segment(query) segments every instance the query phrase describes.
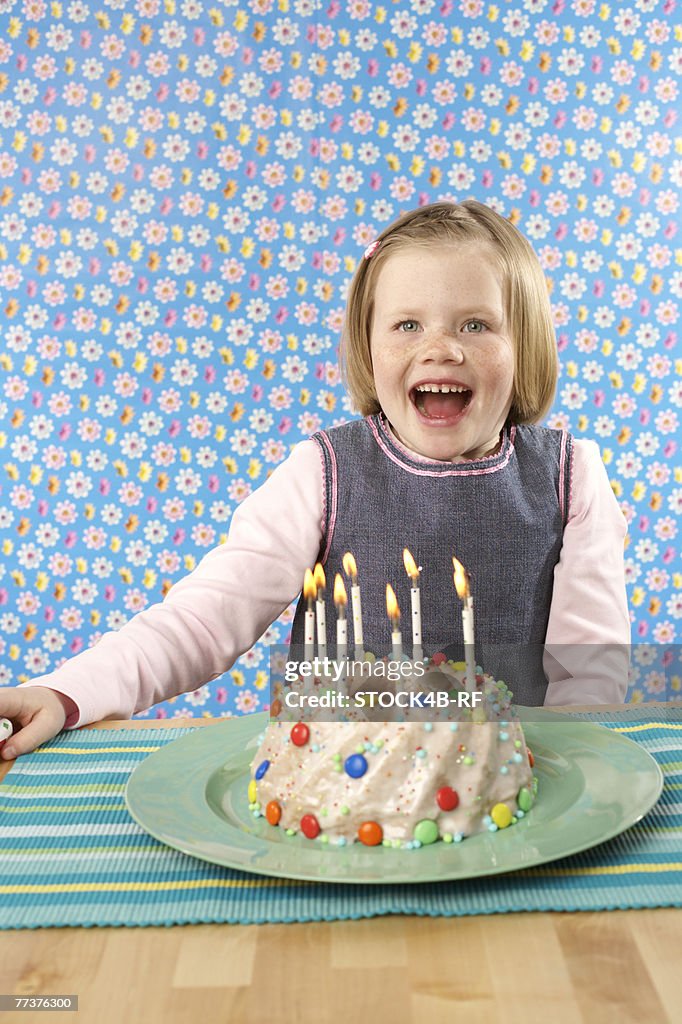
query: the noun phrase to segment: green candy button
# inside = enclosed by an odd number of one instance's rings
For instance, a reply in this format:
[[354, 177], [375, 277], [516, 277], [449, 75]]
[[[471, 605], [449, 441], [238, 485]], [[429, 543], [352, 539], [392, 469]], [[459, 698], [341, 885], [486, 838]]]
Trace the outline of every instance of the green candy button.
[[430, 819], [424, 819], [417, 824], [414, 830], [414, 838], [420, 841], [424, 845], [428, 845], [434, 843], [439, 837], [439, 830], [436, 822]]
[[528, 788], [522, 787], [519, 791], [517, 798], [517, 802], [519, 807], [522, 811], [527, 812], [532, 808], [534, 800], [532, 793]]

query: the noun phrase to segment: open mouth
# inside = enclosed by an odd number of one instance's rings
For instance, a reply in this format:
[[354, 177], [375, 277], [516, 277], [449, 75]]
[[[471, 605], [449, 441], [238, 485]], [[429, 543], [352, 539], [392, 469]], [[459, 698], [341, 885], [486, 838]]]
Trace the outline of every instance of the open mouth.
[[472, 391], [463, 385], [430, 383], [416, 385], [410, 392], [410, 398], [420, 414], [427, 419], [439, 421], [451, 421], [459, 417], [466, 409], [472, 399]]

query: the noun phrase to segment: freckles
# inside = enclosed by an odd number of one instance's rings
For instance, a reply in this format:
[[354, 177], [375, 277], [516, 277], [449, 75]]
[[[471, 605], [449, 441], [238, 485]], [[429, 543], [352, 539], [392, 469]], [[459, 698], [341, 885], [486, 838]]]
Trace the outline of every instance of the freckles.
[[504, 354], [497, 350], [491, 349], [482, 349], [475, 354], [472, 359], [472, 363], [475, 364], [478, 370], [492, 377], [503, 376], [505, 363]]
[[472, 365], [483, 380], [496, 390], [508, 391], [512, 388], [514, 375], [514, 355], [512, 347], [506, 345], [502, 347], [496, 346], [479, 350], [472, 361]]

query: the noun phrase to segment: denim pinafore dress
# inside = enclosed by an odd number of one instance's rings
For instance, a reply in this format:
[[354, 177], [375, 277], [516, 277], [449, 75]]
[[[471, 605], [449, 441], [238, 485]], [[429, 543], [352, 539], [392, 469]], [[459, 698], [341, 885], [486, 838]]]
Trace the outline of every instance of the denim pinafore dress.
[[[464, 660], [461, 605], [454, 588], [452, 558], [454, 554], [469, 572], [474, 600], [477, 663], [487, 672], [508, 684], [518, 705], [542, 705], [548, 685], [541, 663], [552, 597], [554, 570], [559, 560], [570, 497], [572, 438], [567, 432], [530, 425], [505, 424], [500, 450], [490, 457], [459, 463], [417, 460], [394, 439], [383, 416], [376, 415], [313, 434], [323, 461], [325, 488], [324, 533], [318, 558], [327, 573], [326, 610], [329, 637], [336, 618], [332, 592], [335, 572], [342, 572], [342, 556], [349, 550], [356, 559], [362, 598], [364, 648], [379, 657], [391, 651], [391, 628], [386, 611], [385, 584], [392, 584], [401, 610], [404, 652], [411, 654], [410, 580], [403, 565], [403, 549], [407, 546], [421, 570], [420, 581], [423, 650], [428, 656], [440, 650], [456, 660]], [[305, 601], [299, 599], [291, 634], [291, 650], [302, 650]], [[352, 615], [349, 610], [349, 653], [353, 651]]]

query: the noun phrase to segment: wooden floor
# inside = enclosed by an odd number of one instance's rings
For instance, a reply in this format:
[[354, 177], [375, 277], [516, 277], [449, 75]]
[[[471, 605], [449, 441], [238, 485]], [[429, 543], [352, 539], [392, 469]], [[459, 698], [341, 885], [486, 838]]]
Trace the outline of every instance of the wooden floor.
[[239, 1024], [362, 1024], [452, 1024], [583, 1024], [675, 1024], [682, 1021], [682, 922], [679, 910], [658, 910], [565, 914], [513, 914], [451, 919], [393, 916], [348, 922], [252, 926], [214, 925], [139, 929], [52, 929], [0, 933], [0, 992], [21, 994], [42, 993], [78, 994], [79, 1013], [2, 1012], [0, 1022], [47, 1024], [47, 1020], [91, 1024], [176, 1024], [219, 1024], [224, 1021]]

